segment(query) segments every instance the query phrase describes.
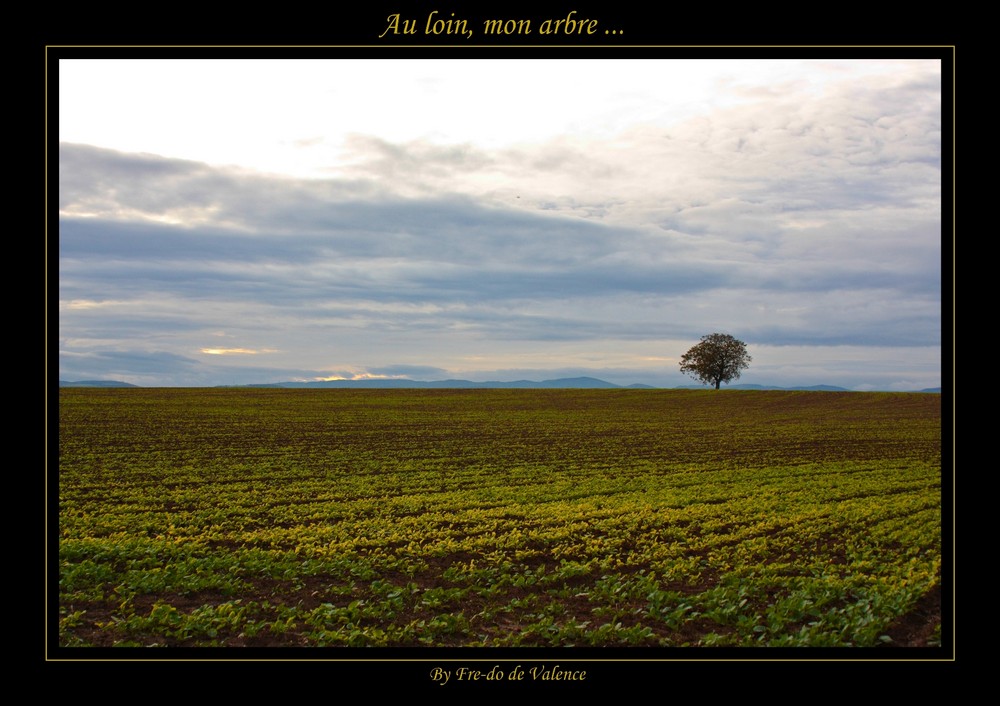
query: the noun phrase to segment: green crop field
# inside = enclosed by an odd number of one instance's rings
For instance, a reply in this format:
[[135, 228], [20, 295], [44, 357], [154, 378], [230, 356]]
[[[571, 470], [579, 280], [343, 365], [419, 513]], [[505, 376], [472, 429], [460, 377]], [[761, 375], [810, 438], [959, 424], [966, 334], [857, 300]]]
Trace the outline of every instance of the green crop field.
[[121, 389], [63, 388], [59, 393], [58, 476], [49, 491], [57, 500], [59, 646], [394, 646], [646, 646], [650, 647], [939, 645], [942, 532], [941, 396], [936, 394], [696, 390], [491, 390]]

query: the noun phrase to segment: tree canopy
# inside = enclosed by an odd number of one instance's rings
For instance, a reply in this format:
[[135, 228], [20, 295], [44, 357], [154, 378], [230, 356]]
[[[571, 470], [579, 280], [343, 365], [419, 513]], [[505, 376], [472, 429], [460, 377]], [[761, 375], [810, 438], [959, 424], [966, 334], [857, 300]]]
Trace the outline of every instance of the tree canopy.
[[732, 380], [739, 378], [742, 370], [747, 369], [752, 359], [747, 351], [745, 343], [728, 334], [714, 333], [702, 337], [700, 342], [682, 355], [680, 362], [681, 371], [707, 384], [713, 384], [717, 390], [722, 382], [728, 383]]

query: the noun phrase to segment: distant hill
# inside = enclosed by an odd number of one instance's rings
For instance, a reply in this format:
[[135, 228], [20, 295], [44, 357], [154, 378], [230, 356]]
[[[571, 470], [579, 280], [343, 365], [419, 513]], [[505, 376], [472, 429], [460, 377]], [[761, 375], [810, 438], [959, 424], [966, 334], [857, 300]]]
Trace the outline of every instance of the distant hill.
[[291, 388], [353, 388], [357, 389], [388, 388], [457, 388], [480, 389], [486, 388], [539, 389], [562, 389], [566, 388], [579, 389], [600, 389], [621, 388], [622, 386], [591, 377], [577, 377], [538, 381], [523, 380], [513, 381], [491, 381], [479, 382], [455, 379], [436, 381], [421, 381], [406, 379], [384, 379], [338, 380], [299, 382], [284, 382], [246, 385], [246, 387]]
[[[507, 381], [473, 381], [458, 379], [423, 381], [407, 379], [365, 379], [359, 380], [295, 381], [223, 386], [223, 387], [276, 388], [338, 388], [371, 389], [443, 388], [454, 389], [663, 389], [645, 384], [620, 385], [591, 377], [575, 377], [536, 381], [527, 380]], [[823, 391], [851, 391], [846, 388], [828, 385], [785, 387], [751, 384], [738, 384], [721, 388], [736, 390]], [[58, 387], [88, 387], [135, 388], [139, 386], [122, 381], [106, 380], [60, 381]], [[704, 385], [683, 385], [671, 389], [711, 389]], [[915, 392], [930, 393], [941, 393], [941, 387], [923, 389]]]
[[837, 386], [823, 385], [816, 385], [814, 386], [803, 386], [784, 388], [788, 390], [799, 391], [850, 391], [845, 388]]
[[[789, 391], [851, 391], [846, 388], [828, 385], [801, 386], [791, 387], [784, 387], [753, 384], [738, 384], [725, 386], [721, 389], [746, 390], [766, 390]], [[708, 385], [687, 385], [679, 387], [675, 389], [710, 389]]]

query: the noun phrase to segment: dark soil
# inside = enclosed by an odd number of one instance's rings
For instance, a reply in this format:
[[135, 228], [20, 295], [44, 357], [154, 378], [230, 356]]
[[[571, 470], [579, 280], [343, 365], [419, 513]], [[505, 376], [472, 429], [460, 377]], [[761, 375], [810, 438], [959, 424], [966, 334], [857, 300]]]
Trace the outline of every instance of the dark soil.
[[935, 629], [941, 622], [942, 608], [940, 584], [922, 597], [917, 603], [912, 610], [896, 620], [885, 633], [891, 638], [892, 642], [884, 644], [890, 647], [929, 647], [938, 646], [931, 642]]

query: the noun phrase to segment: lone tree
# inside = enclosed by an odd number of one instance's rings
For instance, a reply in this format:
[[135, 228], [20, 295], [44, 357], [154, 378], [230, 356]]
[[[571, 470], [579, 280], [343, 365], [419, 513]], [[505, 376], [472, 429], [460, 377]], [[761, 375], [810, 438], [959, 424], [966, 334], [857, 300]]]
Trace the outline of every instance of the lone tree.
[[707, 384], [714, 383], [715, 389], [719, 389], [721, 383], [739, 378], [742, 370], [748, 368], [752, 359], [747, 351], [745, 343], [727, 334], [714, 333], [702, 337], [700, 342], [681, 357], [680, 366], [681, 371]]

